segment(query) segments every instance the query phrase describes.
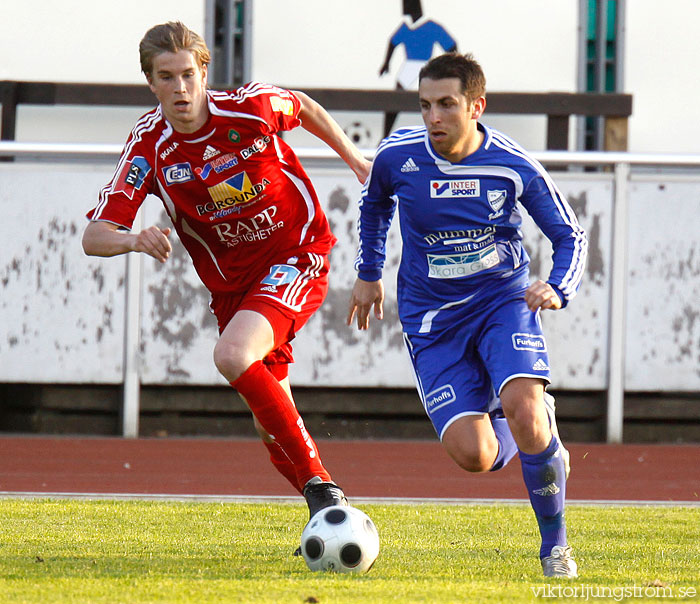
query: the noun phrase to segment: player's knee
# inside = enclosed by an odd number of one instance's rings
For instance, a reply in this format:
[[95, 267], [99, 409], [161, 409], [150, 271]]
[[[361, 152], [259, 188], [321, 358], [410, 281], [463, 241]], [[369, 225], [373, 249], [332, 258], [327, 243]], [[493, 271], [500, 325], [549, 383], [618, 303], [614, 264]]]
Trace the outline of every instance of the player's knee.
[[534, 412], [535, 404], [522, 404], [513, 406], [506, 411], [504, 406], [505, 414], [512, 431], [521, 434], [530, 434], [536, 431], [538, 424], [538, 415]]
[[257, 359], [253, 358], [244, 348], [219, 340], [214, 349], [213, 357], [216, 368], [230, 383], [239, 378]]
[[467, 457], [458, 462], [459, 466], [466, 471], [472, 473], [480, 473], [489, 471], [492, 466], [494, 461], [492, 458], [488, 458], [484, 456], [470, 456], [472, 457]]
[[494, 462], [495, 454], [485, 448], [460, 448], [447, 451], [459, 467], [470, 473], [477, 473], [486, 472], [490, 470]]

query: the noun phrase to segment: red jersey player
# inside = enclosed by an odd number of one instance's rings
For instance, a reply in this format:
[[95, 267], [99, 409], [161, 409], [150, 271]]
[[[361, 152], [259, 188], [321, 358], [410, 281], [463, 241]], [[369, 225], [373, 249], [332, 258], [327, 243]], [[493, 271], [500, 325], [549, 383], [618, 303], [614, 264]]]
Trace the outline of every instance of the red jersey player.
[[363, 183], [368, 176], [370, 165], [325, 110], [305, 94], [254, 82], [232, 92], [207, 91], [207, 67], [211, 56], [202, 38], [177, 21], [149, 29], [140, 44], [141, 68], [160, 105], [139, 119], [126, 144], [113, 178], [100, 192], [98, 205], [87, 214], [90, 221], [83, 235], [83, 249], [88, 255], [107, 256], [141, 251], [164, 263], [170, 255], [169, 228], [151, 226], [138, 233], [129, 232], [140, 204], [149, 193], [160, 198], [212, 299], [211, 305], [219, 324], [220, 337], [214, 349], [214, 361], [221, 374], [237, 389], [252, 411], [256, 427], [270, 453], [272, 463], [308, 501], [310, 515], [329, 505], [347, 504], [344, 495], [322, 464], [317, 449], [294, 405], [286, 370], [292, 360], [290, 340], [320, 305], [327, 291], [328, 254], [335, 241], [313, 188], [297, 157], [277, 133], [300, 125], [333, 148]]

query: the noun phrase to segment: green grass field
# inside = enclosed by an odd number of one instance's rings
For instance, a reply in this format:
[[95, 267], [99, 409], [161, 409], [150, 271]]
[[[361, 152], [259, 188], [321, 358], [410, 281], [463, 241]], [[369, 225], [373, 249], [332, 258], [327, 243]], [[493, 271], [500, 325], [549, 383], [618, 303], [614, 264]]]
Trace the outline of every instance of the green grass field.
[[4, 499], [0, 501], [0, 603], [32, 602], [197, 603], [224, 602], [287, 603], [480, 602], [587, 601], [624, 601], [651, 600], [697, 601], [700, 588], [700, 508], [570, 506], [567, 512], [569, 535], [581, 571], [579, 580], [544, 580], [537, 557], [539, 543], [534, 516], [527, 505], [361, 505], [379, 527], [381, 554], [371, 571], [364, 575], [337, 575], [309, 572], [301, 558], [292, 557], [307, 514], [303, 505]]

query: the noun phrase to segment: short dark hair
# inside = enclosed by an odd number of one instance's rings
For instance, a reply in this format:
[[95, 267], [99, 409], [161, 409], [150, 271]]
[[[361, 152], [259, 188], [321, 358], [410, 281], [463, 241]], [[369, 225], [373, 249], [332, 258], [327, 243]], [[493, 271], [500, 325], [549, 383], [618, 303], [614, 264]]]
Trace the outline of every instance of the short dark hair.
[[181, 50], [191, 50], [200, 68], [210, 63], [211, 57], [205, 42], [198, 34], [188, 29], [182, 22], [169, 22], [152, 27], [145, 35], [140, 43], [139, 48], [141, 68], [144, 74], [151, 76], [154, 58], [159, 54], [166, 52], [176, 53]]
[[458, 78], [461, 83], [461, 92], [466, 95], [470, 102], [486, 94], [486, 79], [480, 64], [476, 61], [471, 53], [461, 54], [454, 52], [449, 52], [433, 58], [421, 68], [419, 75], [419, 82], [426, 78], [437, 80], [448, 78]]

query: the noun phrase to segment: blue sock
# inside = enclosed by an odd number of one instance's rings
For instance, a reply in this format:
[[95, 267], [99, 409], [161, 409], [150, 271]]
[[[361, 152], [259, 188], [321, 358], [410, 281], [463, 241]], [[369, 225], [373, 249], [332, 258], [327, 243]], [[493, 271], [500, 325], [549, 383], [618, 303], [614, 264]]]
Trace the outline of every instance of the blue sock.
[[564, 509], [566, 488], [565, 465], [560, 452], [560, 443], [553, 437], [547, 448], [539, 454], [531, 455], [519, 451], [524, 481], [527, 488], [531, 504], [535, 513], [542, 539], [540, 558], [550, 555], [552, 547], [556, 545], [566, 545], [566, 530]]
[[513, 458], [517, 451], [517, 446], [514, 440], [506, 419], [501, 412], [499, 413], [492, 412], [490, 415], [493, 428], [499, 444], [498, 454], [490, 471], [495, 471], [502, 468]]

